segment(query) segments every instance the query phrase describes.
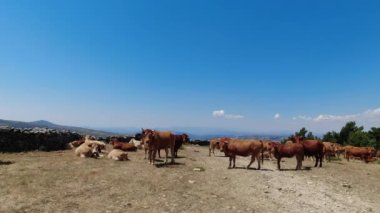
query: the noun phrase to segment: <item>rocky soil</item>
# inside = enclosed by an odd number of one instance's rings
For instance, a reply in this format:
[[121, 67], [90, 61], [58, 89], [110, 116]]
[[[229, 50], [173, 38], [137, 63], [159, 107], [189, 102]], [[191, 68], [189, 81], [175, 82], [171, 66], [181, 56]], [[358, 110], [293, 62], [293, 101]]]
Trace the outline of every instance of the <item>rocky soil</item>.
[[255, 170], [258, 162], [253, 163], [253, 169], [248, 170], [243, 168], [248, 164], [248, 158], [237, 158], [237, 169], [227, 169], [228, 159], [218, 152], [216, 157], [208, 157], [207, 147], [187, 146], [180, 153], [175, 165], [165, 165], [153, 166], [148, 164], [142, 151], [130, 154], [130, 162], [116, 162], [105, 158], [99, 159], [83, 159], [75, 157], [72, 150], [51, 152], [33, 152], [8, 154], [0, 154], [0, 212], [380, 212], [380, 163], [366, 164], [359, 161], [337, 161], [324, 164], [324, 168], [314, 168], [311, 160], [305, 160], [302, 171], [294, 171], [296, 159], [285, 159], [282, 163], [283, 171], [278, 171], [274, 161], [265, 161], [261, 171]]

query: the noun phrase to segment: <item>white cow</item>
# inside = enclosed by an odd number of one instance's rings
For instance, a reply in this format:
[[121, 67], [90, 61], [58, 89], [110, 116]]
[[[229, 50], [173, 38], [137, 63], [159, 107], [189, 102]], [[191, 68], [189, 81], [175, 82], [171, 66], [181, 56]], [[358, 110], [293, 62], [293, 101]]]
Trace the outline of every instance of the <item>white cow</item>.
[[109, 152], [108, 157], [108, 158], [116, 161], [120, 161], [129, 160], [128, 157], [128, 153], [118, 149], [113, 149], [113, 150]]
[[92, 157], [97, 158], [99, 157], [99, 153], [100, 149], [98, 145], [95, 143], [91, 144], [87, 143], [83, 143], [83, 144], [76, 148], [75, 151], [76, 156], [84, 158], [88, 157]]
[[137, 140], [133, 138], [129, 141], [129, 143], [134, 145], [135, 146], [139, 149], [142, 149], [142, 145], [141, 141]]

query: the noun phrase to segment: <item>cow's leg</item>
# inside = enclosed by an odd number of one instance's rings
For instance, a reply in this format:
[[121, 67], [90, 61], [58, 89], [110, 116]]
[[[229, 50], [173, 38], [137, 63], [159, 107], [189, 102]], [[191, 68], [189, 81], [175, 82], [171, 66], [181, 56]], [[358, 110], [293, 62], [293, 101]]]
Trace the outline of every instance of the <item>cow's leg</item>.
[[148, 150], [144, 148], [145, 149], [144, 152], [145, 150], [144, 161], [146, 158], [147, 152]]
[[[169, 152], [167, 147], [165, 147], [165, 165], [167, 162], [168, 156], [168, 152]], [[171, 154], [173, 154], [172, 152]]]
[[170, 148], [172, 149], [170, 149], [171, 151], [171, 164], [174, 164], [175, 160], [174, 162], [174, 142], [173, 144]]
[[236, 155], [234, 155], [233, 158], [233, 168], [236, 168], [236, 164], [235, 166], [236, 160]]
[[247, 167], [248, 170], [250, 167], [254, 161], [254, 156], [252, 154], [251, 159], [251, 160]]
[[319, 158], [320, 157], [319, 167], [322, 167], [322, 160], [324, 156], [323, 154], [324, 153], [320, 154]]
[[230, 155], [229, 160], [229, 165], [228, 169], [232, 169], [231, 168], [232, 157]]
[[281, 157], [279, 157], [278, 156], [277, 161], [278, 170], [281, 170], [280, 165]]
[[152, 163], [154, 166], [156, 159], [157, 149], [153, 149], [153, 152], [151, 158]]
[[[261, 168], [261, 166], [260, 155], [257, 155], [258, 169], [259, 171]], [[253, 157], [253, 159], [254, 159], [254, 158]]]
[[160, 151], [160, 149], [158, 149], [158, 157], [161, 158]]
[[297, 170], [301, 169], [302, 161], [302, 156], [298, 155], [296, 155], [297, 164], [296, 169]]
[[317, 167], [318, 166], [319, 156], [317, 155], [315, 155], [315, 160], [316, 158], [315, 162], [315, 166], [313, 167]]

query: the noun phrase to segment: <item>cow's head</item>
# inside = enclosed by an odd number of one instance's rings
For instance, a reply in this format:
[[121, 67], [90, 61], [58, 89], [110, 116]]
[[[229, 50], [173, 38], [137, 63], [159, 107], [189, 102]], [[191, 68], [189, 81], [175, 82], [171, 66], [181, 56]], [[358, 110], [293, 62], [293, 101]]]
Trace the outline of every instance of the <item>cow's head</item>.
[[156, 132], [152, 130], [147, 130], [149, 129], [145, 130], [144, 131], [142, 135], [141, 143], [145, 145], [150, 146], [153, 141], [156, 134]]
[[302, 143], [304, 139], [302, 136], [294, 135], [294, 136], [290, 138], [293, 143]]
[[225, 152], [225, 150], [226, 150], [229, 143], [229, 141], [223, 141], [223, 140], [219, 142], [216, 143], [219, 145], [219, 148], [221, 152]]
[[98, 158], [101, 152], [101, 150], [98, 144], [94, 143], [92, 143], [91, 146], [92, 157], [97, 158]]
[[188, 143], [189, 141], [189, 136], [187, 134], [183, 134], [181, 135], [183, 142]]

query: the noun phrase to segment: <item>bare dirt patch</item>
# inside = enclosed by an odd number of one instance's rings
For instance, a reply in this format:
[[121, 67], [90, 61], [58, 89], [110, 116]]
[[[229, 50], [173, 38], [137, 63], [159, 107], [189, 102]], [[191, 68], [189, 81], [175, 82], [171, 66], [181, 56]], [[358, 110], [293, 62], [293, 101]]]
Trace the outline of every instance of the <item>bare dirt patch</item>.
[[[0, 154], [0, 161], [9, 163], [0, 163], [0, 212], [160, 212], [377, 212], [380, 208], [380, 164], [366, 164], [358, 161], [350, 162], [343, 161], [325, 162], [323, 168], [314, 168], [310, 160], [303, 161], [304, 171], [294, 171], [296, 159], [284, 159], [282, 166], [286, 171], [277, 171], [275, 161], [265, 161], [261, 171], [253, 169], [248, 170], [243, 168], [248, 164], [249, 158], [237, 158], [236, 165], [240, 168], [228, 170], [228, 159], [218, 152], [221, 157], [208, 157], [208, 149], [204, 147], [187, 146], [178, 153], [182, 157], [177, 159], [174, 165], [151, 166], [144, 159], [143, 151], [128, 154], [131, 160], [126, 162], [117, 162], [107, 159], [82, 159], [74, 156], [73, 151], [48, 152], [33, 152], [13, 154]], [[258, 167], [255, 161], [253, 168]]]

